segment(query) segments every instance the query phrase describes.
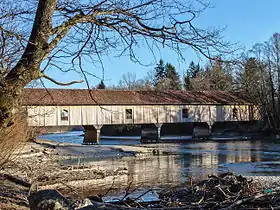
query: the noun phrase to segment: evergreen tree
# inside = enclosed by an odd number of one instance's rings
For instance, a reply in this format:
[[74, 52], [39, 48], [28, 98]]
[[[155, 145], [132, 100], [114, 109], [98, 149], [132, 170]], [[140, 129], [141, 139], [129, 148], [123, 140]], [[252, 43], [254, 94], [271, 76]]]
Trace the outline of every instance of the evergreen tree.
[[189, 66], [189, 71], [190, 75], [189, 76], [190, 78], [194, 78], [197, 77], [198, 74], [200, 70], [200, 66], [198, 63], [196, 66], [192, 60]]
[[161, 58], [160, 60], [156, 67], [155, 66], [154, 85], [155, 87], [159, 86], [159, 85], [162, 80], [162, 79], [166, 78], [166, 71], [163, 60]]
[[205, 71], [205, 77], [209, 79], [208, 83], [209, 81], [210, 90], [215, 90], [228, 91], [232, 90], [233, 86], [232, 68], [230, 64], [224, 64], [221, 60], [221, 58], [217, 58], [207, 69], [207, 71]]
[[165, 66], [166, 74], [166, 78], [170, 80], [170, 84], [169, 89], [174, 90], [181, 90], [181, 84], [179, 75], [174, 66], [169, 63], [168, 62]]
[[256, 102], [257, 104], [259, 99], [260, 95], [266, 95], [267, 97], [267, 94], [263, 92], [270, 91], [273, 96], [273, 91], [275, 90], [274, 86], [271, 82], [269, 73], [263, 71], [269, 67], [266, 63], [260, 62], [255, 58], [253, 57], [249, 57], [251, 58], [245, 58], [245, 59], [242, 66], [238, 73], [236, 80], [237, 87], [236, 87], [238, 91], [245, 93], [251, 100]]
[[186, 74], [183, 79], [184, 83], [184, 89], [187, 90], [192, 90], [194, 89], [194, 85], [193, 84], [197, 77], [201, 77], [201, 74], [203, 70], [202, 69], [199, 64], [195, 65], [195, 64], [192, 60], [189, 65], [189, 67]]
[[181, 84], [179, 75], [175, 68], [172, 64], [168, 63], [164, 64], [163, 60], [161, 58], [160, 60], [156, 67], [155, 66], [154, 81], [154, 87], [158, 89], [167, 90], [181, 90]]
[[187, 90], [193, 90], [193, 88], [191, 80], [190, 74], [188, 71], [187, 73], [184, 77], [184, 89]]
[[255, 58], [249, 58], [244, 65], [244, 71], [240, 76], [240, 80], [239, 82], [241, 86], [241, 89], [248, 93], [251, 92], [251, 88], [253, 88], [255, 90], [257, 90], [255, 86], [257, 84], [258, 80], [256, 79], [258, 72], [258, 66], [257, 62]]
[[96, 88], [99, 89], [105, 89], [106, 87], [102, 79], [101, 81], [97, 86]]

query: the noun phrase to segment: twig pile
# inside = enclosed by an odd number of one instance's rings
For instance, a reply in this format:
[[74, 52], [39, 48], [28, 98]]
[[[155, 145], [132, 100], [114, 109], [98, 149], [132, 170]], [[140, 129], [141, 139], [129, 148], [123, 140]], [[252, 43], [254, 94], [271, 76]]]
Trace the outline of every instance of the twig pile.
[[161, 202], [163, 207], [180, 207], [192, 209], [192, 208], [221, 209], [228, 209], [237, 208], [237, 207], [246, 209], [255, 208], [273, 209], [280, 207], [280, 189], [269, 189], [264, 191], [257, 185], [259, 184], [253, 182], [253, 180], [248, 180], [244, 177], [236, 175], [232, 173], [226, 173], [218, 176], [210, 175], [207, 179], [187, 188], [167, 191], [168, 192], [161, 192], [160, 195]]
[[[31, 209], [42, 209], [37, 207], [42, 203], [50, 205], [49, 201], [55, 201], [61, 200], [61, 205], [66, 205], [67, 209], [75, 209], [76, 204], [81, 205], [87, 204], [89, 209], [117, 209], [125, 209], [129, 210], [136, 209], [170, 209], [174, 210], [189, 209], [260, 209], [280, 209], [280, 188], [264, 189], [257, 183], [242, 176], [237, 176], [232, 173], [227, 173], [217, 176], [211, 175], [206, 179], [195, 184], [184, 188], [159, 192], [159, 199], [148, 202], [141, 198], [148, 193], [152, 192], [156, 194], [153, 189], [150, 189], [135, 198], [130, 197], [131, 189], [131, 184], [129, 185], [123, 198], [116, 202], [104, 203], [101, 197], [90, 197], [86, 200], [90, 202], [86, 202], [79, 200], [73, 200], [66, 198], [56, 190], [42, 190], [31, 194], [29, 198], [29, 202]], [[1, 178], [21, 186], [31, 187], [29, 183], [18, 178], [8, 175], [2, 175]], [[53, 208], [45, 208], [49, 210]]]

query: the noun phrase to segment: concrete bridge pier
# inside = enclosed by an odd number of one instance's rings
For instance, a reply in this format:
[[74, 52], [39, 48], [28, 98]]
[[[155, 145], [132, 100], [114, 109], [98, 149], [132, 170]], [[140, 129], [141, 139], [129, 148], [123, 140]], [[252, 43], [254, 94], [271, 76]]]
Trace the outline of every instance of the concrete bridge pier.
[[100, 131], [102, 127], [102, 125], [85, 125], [83, 126], [85, 130], [84, 131], [84, 140], [83, 144], [99, 144], [100, 142]]
[[159, 124], [143, 124], [145, 125], [141, 125], [141, 143], [155, 143], [159, 142], [160, 134], [160, 130], [161, 126], [156, 126]]
[[155, 124], [157, 128], [157, 135], [158, 133], [157, 138], [157, 142], [161, 141], [160, 140], [161, 134], [161, 128], [163, 124], [158, 123], [156, 124]]
[[194, 122], [193, 125], [193, 139], [205, 139], [209, 138], [211, 129], [210, 128], [207, 122]]

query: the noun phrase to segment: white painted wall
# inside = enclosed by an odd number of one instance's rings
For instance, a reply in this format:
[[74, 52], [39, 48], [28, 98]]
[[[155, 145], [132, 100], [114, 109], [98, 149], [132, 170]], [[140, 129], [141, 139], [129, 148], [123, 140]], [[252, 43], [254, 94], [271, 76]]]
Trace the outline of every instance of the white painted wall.
[[[232, 121], [232, 110], [234, 106], [198, 105], [160, 105], [150, 106], [143, 105], [141, 106], [28, 106], [28, 122], [30, 126], [50, 126], [73, 125], [94, 125], [117, 124], [132, 124], [165, 123], [196, 122], [207, 122], [209, 125], [216, 121]], [[248, 106], [235, 106], [238, 109], [238, 120], [249, 120], [249, 110]], [[126, 109], [132, 109], [133, 113], [133, 119], [126, 119]], [[185, 107], [189, 110], [189, 118], [182, 118], [182, 111]], [[62, 119], [61, 115], [63, 110], [67, 110], [69, 115], [67, 119]]]
[[47, 126], [56, 126], [58, 122], [57, 121], [57, 107], [55, 106], [46, 106], [41, 108], [44, 108], [44, 114], [45, 112], [44, 121], [45, 121], [44, 125]]
[[43, 106], [39, 107], [41, 106], [28, 106], [27, 109], [27, 113], [29, 117], [28, 118], [28, 124], [32, 126], [45, 126], [44, 117], [45, 107]]

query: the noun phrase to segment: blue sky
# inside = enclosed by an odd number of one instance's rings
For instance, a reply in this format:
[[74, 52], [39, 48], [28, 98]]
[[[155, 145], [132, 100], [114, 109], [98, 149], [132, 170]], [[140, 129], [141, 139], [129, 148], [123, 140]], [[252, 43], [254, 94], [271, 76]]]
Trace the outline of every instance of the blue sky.
[[[280, 32], [280, 18], [279, 14], [280, 2], [279, 0], [211, 0], [215, 7], [205, 11], [197, 21], [198, 26], [205, 27], [211, 26], [220, 27], [227, 27], [223, 34], [225, 40], [238, 43], [248, 49], [249, 49], [256, 43], [261, 43], [269, 39], [274, 32]], [[142, 78], [146, 76], [148, 71], [151, 71], [154, 67], [154, 65], [145, 67], [134, 63], [127, 57], [116, 58], [112, 56], [103, 58], [104, 69], [105, 85], [117, 84], [123, 73], [132, 72], [136, 74], [137, 78]], [[187, 68], [191, 60], [198, 62], [199, 60], [196, 54], [191, 50], [189, 50], [184, 53], [185, 61], [181, 61], [175, 53], [165, 48], [160, 52], [155, 53], [158, 61], [161, 57], [165, 62], [169, 62], [175, 66], [180, 75], [183, 75]], [[80, 79], [80, 76], [74, 73], [63, 73], [56, 71], [48, 71], [48, 75], [49, 75], [58, 80], [64, 82]], [[135, 51], [146, 65], [154, 61], [154, 60], [143, 48]], [[102, 78], [102, 68], [88, 64], [84, 67], [90, 70], [99, 77]], [[89, 78], [90, 84], [92, 86], [96, 86], [100, 81], [97, 79]], [[70, 88], [86, 88], [86, 84], [78, 84], [67, 87]], [[45, 82], [46, 86], [51, 88], [58, 87], [50, 82]]]

